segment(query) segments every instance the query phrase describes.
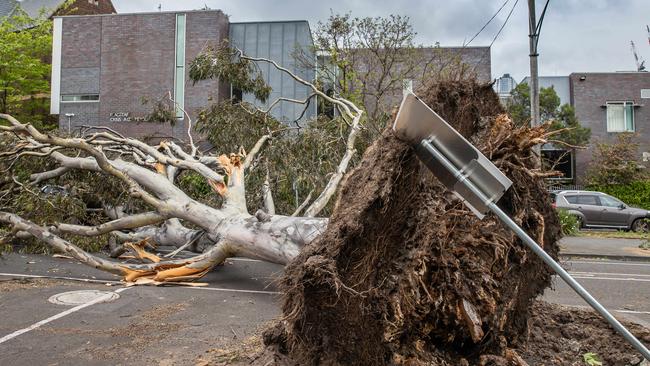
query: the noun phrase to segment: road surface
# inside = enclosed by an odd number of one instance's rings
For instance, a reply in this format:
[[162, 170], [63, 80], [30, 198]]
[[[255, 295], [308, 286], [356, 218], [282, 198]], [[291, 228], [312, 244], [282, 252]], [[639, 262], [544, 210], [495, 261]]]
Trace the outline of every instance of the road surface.
[[[14, 254], [0, 258], [0, 365], [110, 365], [151, 364], [155, 365], [200, 364], [205, 354], [237, 345], [247, 339], [254, 344], [261, 344], [259, 339], [249, 339], [280, 314], [278, 293], [274, 283], [283, 267], [262, 262], [246, 260], [231, 260], [206, 276], [207, 287], [194, 288], [137, 286], [126, 288], [115, 282], [118, 278], [66, 259], [57, 259], [44, 256]], [[583, 260], [564, 262], [565, 267], [607, 308], [613, 310], [614, 314], [650, 327], [650, 263]], [[50, 296], [69, 291], [92, 289], [119, 293], [120, 298], [112, 302], [73, 307], [53, 304], [47, 301]], [[546, 291], [544, 300], [561, 304], [583, 306], [587, 305], [557, 278], [554, 288]], [[59, 277], [57, 280], [37, 278], [38, 276]], [[76, 281], [72, 279], [85, 279], [91, 282]]]

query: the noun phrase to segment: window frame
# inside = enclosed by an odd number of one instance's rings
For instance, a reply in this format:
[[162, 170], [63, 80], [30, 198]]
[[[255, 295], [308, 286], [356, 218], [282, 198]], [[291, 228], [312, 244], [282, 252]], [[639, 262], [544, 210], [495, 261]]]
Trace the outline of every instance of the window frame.
[[[623, 133], [636, 132], [635, 118], [634, 113], [635, 104], [634, 101], [628, 100], [615, 100], [611, 101], [607, 101], [605, 104], [605, 111], [606, 115], [605, 122], [606, 125], [605, 128], [608, 133]], [[623, 105], [623, 119], [624, 129], [620, 130], [609, 130], [609, 119], [608, 114], [610, 105]], [[628, 117], [626, 109], [629, 106], [631, 110], [631, 130], [627, 129], [628, 124], [627, 121], [627, 117]]]
[[186, 47], [186, 40], [187, 18], [185, 13], [176, 13], [175, 30], [175, 40], [174, 69], [174, 93], [175, 115], [176, 119], [181, 120], [185, 118], [184, 108], [185, 92], [185, 65], [186, 59], [185, 55]]
[[[68, 94], [66, 95], [61, 95], [61, 100], [60, 98], [61, 103], [96, 103], [100, 101], [100, 95], [98, 94]], [[96, 99], [80, 99], [83, 97], [96, 97]], [[70, 97], [74, 98], [71, 100], [67, 100], [65, 99], [69, 97]]]

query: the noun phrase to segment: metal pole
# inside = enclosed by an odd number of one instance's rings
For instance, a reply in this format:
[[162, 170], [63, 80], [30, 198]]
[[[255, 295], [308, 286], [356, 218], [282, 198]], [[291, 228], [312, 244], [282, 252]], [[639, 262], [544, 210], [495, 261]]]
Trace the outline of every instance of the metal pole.
[[478, 187], [477, 187], [444, 156], [432, 143], [427, 140], [423, 140], [420, 144], [424, 147], [460, 182], [484, 202], [491, 211], [495, 213], [500, 220], [508, 227], [515, 232], [520, 239], [537, 255], [548, 265], [576, 292], [595, 310], [608, 321], [611, 326], [618, 332], [633, 346], [641, 353], [646, 360], [650, 360], [650, 351], [616, 319], [585, 289], [567, 272], [547, 253], [521, 228], [505, 213], [497, 206], [495, 202], [491, 202]]
[[[540, 125], [539, 87], [538, 74], [538, 59], [537, 44], [538, 36], [535, 31], [537, 27], [535, 9], [535, 0], [528, 0], [529, 22], [529, 47], [530, 69], [530, 99], [531, 121], [531, 127], [535, 127]], [[535, 146], [535, 150], [538, 155], [540, 151], [539, 146]]]

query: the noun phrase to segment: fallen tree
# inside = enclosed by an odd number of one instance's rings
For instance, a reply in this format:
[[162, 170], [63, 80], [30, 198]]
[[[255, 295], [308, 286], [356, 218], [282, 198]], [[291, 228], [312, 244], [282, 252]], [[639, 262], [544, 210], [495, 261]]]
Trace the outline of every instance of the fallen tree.
[[[291, 216], [275, 214], [271, 189], [268, 183], [264, 185], [264, 209], [250, 213], [246, 199], [246, 174], [256, 166], [265, 147], [274, 136], [287, 129], [270, 130], [245, 152], [243, 148], [238, 152], [216, 156], [201, 153], [194, 142], [191, 121], [188, 130], [188, 148], [169, 140], [152, 146], [104, 127], [84, 129], [80, 136], [66, 137], [43, 132], [6, 114], [0, 115], [9, 125], [0, 125], [0, 131], [11, 137], [11, 144], [0, 153], [0, 157], [12, 159], [8, 171], [19, 158], [35, 157], [53, 160], [57, 167], [28, 176], [32, 185], [78, 170], [102, 173], [119, 181], [132, 199], [140, 200], [147, 209], [127, 213], [119, 207], [105, 207], [105, 212], [112, 220], [91, 226], [59, 222], [38, 225], [11, 212], [0, 212], [0, 222], [10, 227], [13, 235], [36, 238], [57, 250], [96, 268], [120, 275], [127, 281], [145, 278], [160, 282], [198, 279], [229, 256], [241, 256], [283, 264], [294, 258], [302, 248], [320, 234], [327, 225], [327, 219], [316, 217], [327, 205], [335, 194], [355, 152], [355, 141], [361, 126], [362, 110], [346, 99], [324, 94], [315, 85], [269, 59], [247, 57], [239, 51], [223, 47], [215, 49], [206, 49], [191, 68], [196, 77], [222, 77], [264, 100], [270, 92], [260, 81], [257, 63], [267, 63], [311, 89], [312, 93], [303, 100], [293, 100], [282, 97], [270, 102], [267, 109], [249, 112], [267, 114], [281, 102], [296, 103], [306, 107], [312, 99], [319, 97], [336, 106], [347, 127], [343, 155], [321, 191], [312, 202], [308, 199]], [[127, 251], [143, 262], [135, 264], [109, 260], [86, 252], [62, 237], [70, 235], [92, 237], [107, 234], [113, 235], [123, 243], [110, 249], [115, 257]], [[182, 171], [190, 171], [204, 179], [222, 201], [217, 208], [193, 199], [179, 187], [176, 180]], [[179, 249], [193, 249], [202, 253], [191, 258], [177, 259], [161, 258], [145, 250], [151, 244], [175, 246]], [[30, 190], [29, 184], [22, 184], [13, 176], [13, 181], [23, 189]], [[3, 191], [3, 197], [9, 197], [15, 191], [11, 188]]]
[[[268, 349], [260, 364], [341, 365], [431, 364], [436, 365], [525, 365], [513, 345], [524, 337], [532, 301], [550, 284], [552, 271], [491, 214], [480, 221], [420, 163], [411, 147], [399, 140], [388, 130], [366, 152], [362, 161], [346, 180], [326, 231], [307, 247], [286, 267], [283, 279], [283, 320], [265, 333], [264, 339]], [[533, 147], [547, 138], [546, 128], [514, 127], [510, 119], [503, 114], [497, 98], [489, 86], [466, 82], [453, 82], [434, 85], [420, 92], [420, 97], [471, 141], [514, 182], [499, 204], [552, 256], [557, 256], [560, 227], [542, 179], [549, 174], [537, 168]]]

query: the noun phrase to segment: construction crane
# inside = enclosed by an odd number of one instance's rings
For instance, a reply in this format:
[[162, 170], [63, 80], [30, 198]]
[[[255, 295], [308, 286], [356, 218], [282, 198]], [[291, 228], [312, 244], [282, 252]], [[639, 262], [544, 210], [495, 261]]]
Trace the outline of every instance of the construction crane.
[[[642, 59], [640, 59], [637, 53], [635, 45], [633, 41], [630, 41], [631, 45], [631, 49], [633, 53], [635, 59], [637, 70], [638, 71], [645, 71], [645, 61]], [[650, 38], [649, 41], [650, 43]]]

